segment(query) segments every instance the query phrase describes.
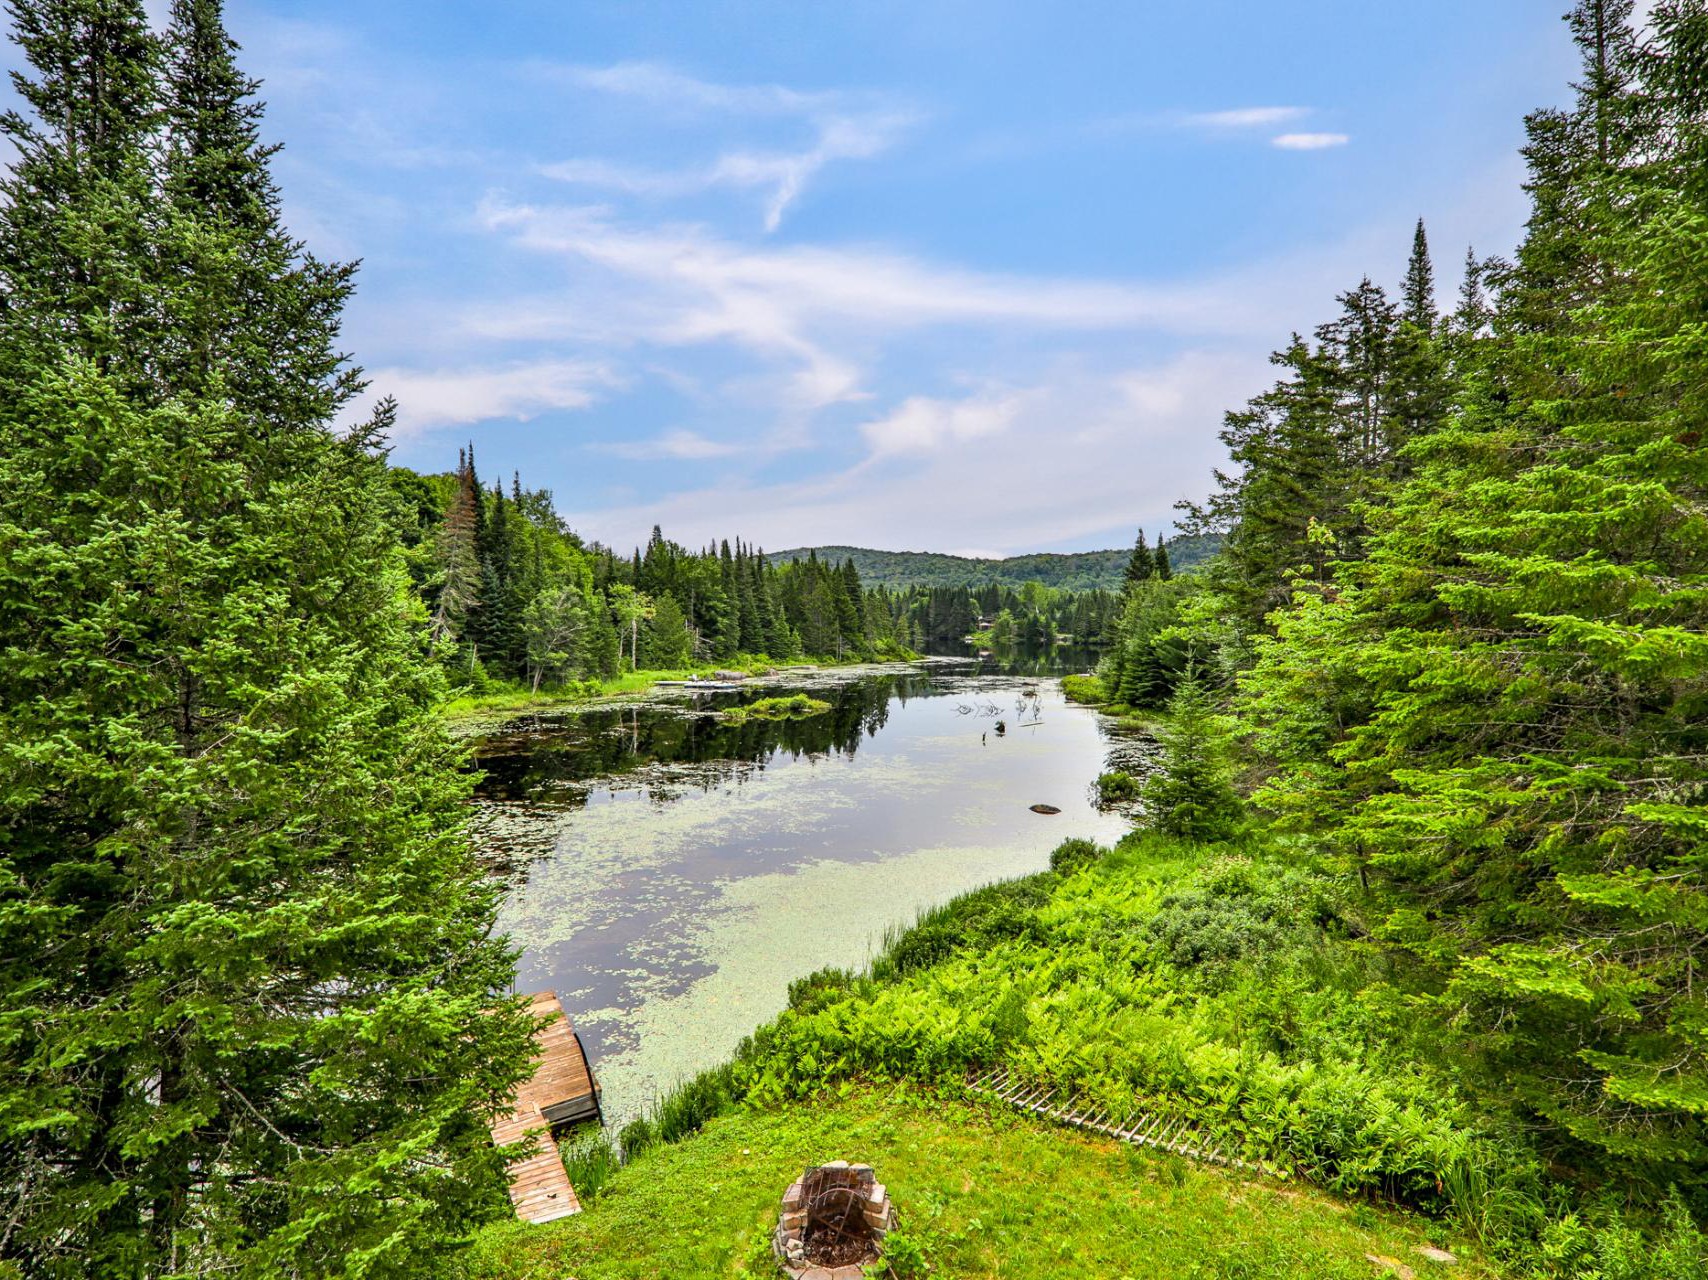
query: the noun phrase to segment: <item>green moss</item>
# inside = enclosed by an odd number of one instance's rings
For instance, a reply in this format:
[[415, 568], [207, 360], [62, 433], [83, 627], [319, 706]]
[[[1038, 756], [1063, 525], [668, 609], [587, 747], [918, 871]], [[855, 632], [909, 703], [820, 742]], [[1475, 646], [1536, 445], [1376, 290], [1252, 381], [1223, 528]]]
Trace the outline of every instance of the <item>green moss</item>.
[[[488, 1226], [458, 1263], [457, 1280], [607, 1280], [661, 1276], [776, 1277], [767, 1242], [781, 1194], [806, 1165], [839, 1158], [871, 1162], [888, 1188], [908, 1238], [943, 1278], [1048, 1277], [1057, 1280], [1262, 1277], [1266, 1280], [1367, 1280], [1375, 1271], [1366, 1255], [1400, 1258], [1423, 1274], [1428, 1265], [1414, 1250], [1428, 1241], [1418, 1220], [1380, 1210], [1358, 1215], [1330, 1197], [1283, 1185], [1246, 1181], [1024, 1119], [1018, 1114], [904, 1092], [857, 1091], [837, 1100], [820, 1099], [769, 1112], [743, 1110], [712, 1120], [700, 1135], [679, 1145], [656, 1148], [617, 1172], [580, 1215], [538, 1227], [511, 1222]], [[1462, 1254], [1457, 1280], [1481, 1280], [1495, 1274]]]
[[776, 721], [808, 718], [827, 713], [833, 709], [831, 703], [810, 697], [802, 692], [791, 696], [764, 698], [748, 704], [727, 709], [720, 714], [727, 722], [738, 723], [751, 719]]
[[1087, 705], [1101, 705], [1109, 699], [1100, 677], [1093, 675], [1066, 675], [1061, 678], [1061, 683], [1064, 694], [1071, 701]]

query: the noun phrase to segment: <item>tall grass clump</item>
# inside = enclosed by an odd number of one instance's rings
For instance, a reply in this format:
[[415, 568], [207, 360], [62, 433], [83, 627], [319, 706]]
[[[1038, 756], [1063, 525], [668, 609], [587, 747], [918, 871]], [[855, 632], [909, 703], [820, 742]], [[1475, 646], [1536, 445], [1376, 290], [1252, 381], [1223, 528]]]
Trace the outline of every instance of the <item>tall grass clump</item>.
[[588, 1201], [599, 1195], [624, 1162], [604, 1128], [592, 1127], [558, 1144], [565, 1171], [579, 1200]]

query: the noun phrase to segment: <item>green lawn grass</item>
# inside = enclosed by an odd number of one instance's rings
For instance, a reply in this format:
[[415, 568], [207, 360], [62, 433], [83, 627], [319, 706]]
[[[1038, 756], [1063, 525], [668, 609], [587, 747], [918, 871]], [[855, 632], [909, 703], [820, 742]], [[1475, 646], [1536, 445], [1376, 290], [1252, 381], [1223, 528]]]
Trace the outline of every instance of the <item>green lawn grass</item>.
[[1478, 1280], [1495, 1275], [1458, 1247], [1458, 1266], [1429, 1263], [1415, 1249], [1428, 1242], [1443, 1243], [1438, 1224], [1364, 1205], [1351, 1206], [1305, 1188], [1241, 1178], [1044, 1124], [1011, 1112], [876, 1088], [772, 1112], [741, 1111], [719, 1118], [693, 1139], [648, 1152], [617, 1173], [607, 1190], [578, 1216], [538, 1227], [512, 1221], [487, 1227], [457, 1264], [459, 1280], [613, 1280], [617, 1278], [777, 1276], [767, 1248], [779, 1196], [805, 1166], [839, 1158], [871, 1163], [888, 1187], [906, 1233], [925, 1244], [938, 1280], [1081, 1280], [1283, 1280], [1369, 1280], [1393, 1273], [1366, 1256], [1391, 1257], [1425, 1276]]

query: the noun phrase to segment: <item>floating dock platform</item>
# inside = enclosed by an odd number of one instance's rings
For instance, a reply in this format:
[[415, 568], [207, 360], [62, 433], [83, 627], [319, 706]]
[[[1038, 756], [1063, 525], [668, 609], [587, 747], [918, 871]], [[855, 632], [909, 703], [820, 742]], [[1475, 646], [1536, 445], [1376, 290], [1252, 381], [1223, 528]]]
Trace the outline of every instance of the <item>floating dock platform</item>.
[[553, 1131], [558, 1127], [601, 1118], [600, 1089], [580, 1041], [554, 992], [532, 993], [529, 1008], [535, 1018], [550, 1017], [551, 1021], [537, 1032], [534, 1074], [518, 1086], [510, 1113], [492, 1124], [490, 1131], [495, 1145], [515, 1143], [531, 1132], [540, 1135], [535, 1155], [509, 1165], [510, 1196], [519, 1218], [532, 1222], [547, 1222], [579, 1212], [581, 1207], [565, 1171]]

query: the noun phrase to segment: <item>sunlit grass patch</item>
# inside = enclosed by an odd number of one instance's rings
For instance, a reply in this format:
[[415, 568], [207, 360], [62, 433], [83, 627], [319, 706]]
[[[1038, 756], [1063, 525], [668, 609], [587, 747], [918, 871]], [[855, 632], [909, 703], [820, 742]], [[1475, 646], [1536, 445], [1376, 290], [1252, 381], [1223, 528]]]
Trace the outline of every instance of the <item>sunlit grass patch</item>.
[[[716, 1119], [690, 1141], [651, 1150], [614, 1174], [581, 1215], [539, 1227], [506, 1222], [483, 1230], [459, 1265], [460, 1280], [604, 1280], [664, 1276], [774, 1276], [768, 1241], [783, 1188], [807, 1165], [842, 1158], [873, 1163], [897, 1207], [905, 1234], [924, 1248], [937, 1276], [967, 1280], [1007, 1277], [1161, 1280], [1188, 1276], [1282, 1280], [1366, 1280], [1377, 1272], [1366, 1255], [1401, 1259], [1421, 1276], [1436, 1270], [1416, 1250], [1431, 1241], [1423, 1220], [1361, 1205], [1355, 1210], [1325, 1195], [1281, 1184], [1248, 1181], [1035, 1122], [1020, 1115], [919, 1095], [871, 1091], [764, 1112], [742, 1110]], [[1495, 1275], [1462, 1253], [1451, 1275], [1466, 1280]]]

